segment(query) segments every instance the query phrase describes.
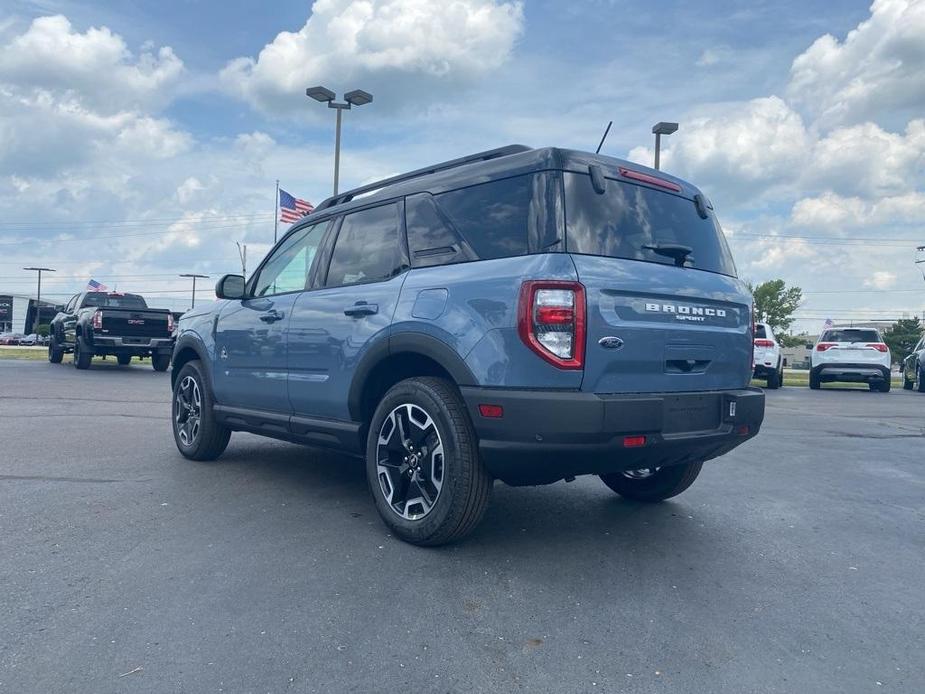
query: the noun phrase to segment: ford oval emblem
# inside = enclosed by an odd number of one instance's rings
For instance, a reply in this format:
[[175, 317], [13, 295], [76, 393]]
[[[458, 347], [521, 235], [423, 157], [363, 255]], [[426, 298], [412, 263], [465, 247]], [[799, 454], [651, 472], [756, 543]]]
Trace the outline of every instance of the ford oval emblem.
[[606, 349], [618, 349], [622, 347], [624, 342], [621, 338], [614, 336], [608, 336], [600, 339], [598, 342], [600, 346]]

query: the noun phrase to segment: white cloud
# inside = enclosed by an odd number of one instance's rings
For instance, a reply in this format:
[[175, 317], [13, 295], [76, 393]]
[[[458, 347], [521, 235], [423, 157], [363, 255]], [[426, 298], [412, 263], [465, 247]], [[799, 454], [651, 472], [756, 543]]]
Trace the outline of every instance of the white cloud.
[[0, 50], [0, 82], [15, 86], [26, 92], [41, 91], [80, 102], [84, 106], [102, 113], [111, 113], [164, 103], [168, 90], [174, 86], [183, 71], [183, 64], [170, 47], [162, 47], [155, 53], [146, 51], [135, 57], [127, 47], [123, 39], [106, 27], [92, 27], [83, 33], [76, 32], [66, 17], [58, 15], [37, 18], [23, 34], [16, 36]]
[[297, 32], [282, 32], [261, 50], [256, 59], [246, 57], [233, 60], [222, 70], [221, 79], [226, 88], [259, 108], [273, 112], [305, 108], [304, 88], [319, 82], [335, 87], [363, 87], [375, 91], [370, 85], [391, 85], [375, 94], [379, 101], [398, 100], [393, 91], [397, 86], [432, 93], [479, 77], [497, 68], [506, 61], [523, 27], [523, 10], [520, 2], [500, 2], [496, 0], [452, 0], [445, 2], [426, 0], [316, 0], [306, 24]]
[[792, 223], [800, 227], [836, 230], [866, 226], [879, 227], [887, 225], [904, 225], [925, 224], [925, 192], [911, 192], [900, 195], [884, 197], [871, 201], [856, 197], [843, 197], [829, 191], [820, 196], [800, 199], [794, 204], [791, 215]]
[[910, 109], [921, 113], [925, 108], [925, 4], [920, 0], [874, 0], [870, 18], [860, 24], [841, 41], [830, 34], [823, 35], [793, 61], [788, 94], [794, 102], [825, 124], [854, 123], [868, 119], [887, 109]]
[[897, 277], [895, 273], [887, 271], [876, 271], [869, 278], [864, 281], [864, 286], [870, 287], [882, 290], [889, 289], [895, 285]]

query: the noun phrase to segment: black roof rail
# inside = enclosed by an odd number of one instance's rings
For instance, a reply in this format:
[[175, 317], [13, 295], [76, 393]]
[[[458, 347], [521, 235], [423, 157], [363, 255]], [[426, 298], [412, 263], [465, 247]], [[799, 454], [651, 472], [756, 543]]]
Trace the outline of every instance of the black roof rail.
[[472, 163], [481, 161], [485, 161], [514, 154], [530, 151], [532, 149], [524, 145], [509, 145], [459, 158], [416, 170], [408, 173], [402, 174], [346, 191], [330, 197], [326, 199], [314, 208], [314, 213], [339, 204], [351, 201], [356, 196], [420, 177]]

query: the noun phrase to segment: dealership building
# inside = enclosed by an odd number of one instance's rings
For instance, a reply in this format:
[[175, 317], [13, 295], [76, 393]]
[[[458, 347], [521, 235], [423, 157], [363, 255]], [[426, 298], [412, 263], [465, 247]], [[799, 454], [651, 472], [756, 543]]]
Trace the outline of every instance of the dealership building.
[[40, 311], [39, 323], [49, 323], [56, 314], [56, 303], [42, 299], [40, 308], [34, 296], [19, 294], [0, 294], [0, 333], [9, 332], [28, 334], [33, 332], [37, 310]]

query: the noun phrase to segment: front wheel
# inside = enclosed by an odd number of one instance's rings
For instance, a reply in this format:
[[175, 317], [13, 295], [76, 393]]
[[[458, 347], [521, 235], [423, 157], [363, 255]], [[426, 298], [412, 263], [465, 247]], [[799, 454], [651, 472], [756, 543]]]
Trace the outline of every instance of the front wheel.
[[816, 390], [820, 389], [820, 380], [818, 375], [811, 371], [809, 378], [809, 385], [810, 389]]
[[190, 459], [202, 461], [215, 459], [223, 453], [228, 444], [231, 432], [215, 420], [213, 409], [214, 402], [209, 385], [203, 374], [199, 361], [193, 360], [184, 365], [174, 382], [172, 409], [172, 427], [176, 445], [181, 454]]
[[600, 475], [601, 480], [613, 491], [627, 498], [644, 502], [659, 502], [682, 493], [696, 480], [702, 467], [702, 461], [680, 465], [622, 471], [620, 472]]
[[767, 389], [778, 389], [781, 384], [781, 374], [779, 370], [776, 370], [768, 374], [767, 381]]
[[479, 458], [476, 436], [460, 395], [452, 384], [443, 379], [427, 377], [406, 379], [393, 386], [381, 400], [371, 420], [367, 444], [367, 479], [378, 511], [384, 522], [398, 537], [413, 544], [434, 546], [459, 540], [471, 532], [482, 518], [489, 501], [493, 481]]
[[63, 361], [64, 349], [58, 345], [54, 336], [53, 335], [49, 338], [48, 349], [48, 359], [50, 363], [59, 364]]
[[131, 355], [118, 354], [117, 357], [117, 361], [120, 366], [126, 366], [130, 364], [131, 360]]
[[917, 392], [925, 392], [925, 369], [920, 368], [917, 370], [916, 387]]
[[171, 359], [171, 354], [153, 354], [151, 358], [153, 369], [158, 372], [165, 372], [169, 366]]

